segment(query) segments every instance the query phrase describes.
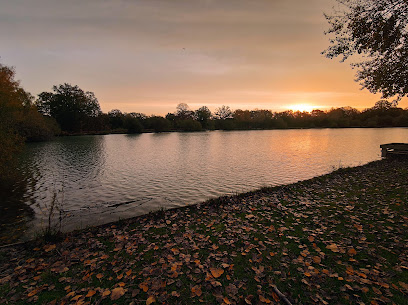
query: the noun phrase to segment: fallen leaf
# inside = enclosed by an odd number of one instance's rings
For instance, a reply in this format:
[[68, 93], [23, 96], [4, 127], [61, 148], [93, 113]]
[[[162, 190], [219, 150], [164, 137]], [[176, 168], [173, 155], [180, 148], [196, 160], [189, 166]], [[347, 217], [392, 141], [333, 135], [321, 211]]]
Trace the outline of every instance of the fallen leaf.
[[102, 297], [105, 297], [111, 294], [111, 291], [109, 289], [105, 290], [102, 294]]
[[224, 272], [224, 270], [222, 269], [214, 268], [210, 268], [210, 271], [213, 277], [215, 278], [219, 278]]
[[118, 299], [125, 294], [125, 290], [121, 287], [119, 287], [114, 289], [113, 289], [111, 293], [111, 300], [116, 300]]
[[192, 295], [193, 297], [197, 296], [201, 296], [202, 294], [201, 286], [197, 285], [191, 288]]
[[362, 231], [362, 225], [355, 224], [353, 225], [358, 231]]
[[266, 298], [261, 295], [259, 295], [259, 300], [263, 303], [271, 304], [270, 303], [272, 302], [270, 300]]
[[56, 247], [55, 243], [54, 245], [48, 245], [44, 246], [44, 248], [45, 252], [49, 252], [55, 249]]
[[78, 299], [82, 297], [82, 295], [77, 295], [70, 300], [72, 301], [78, 301]]
[[339, 250], [336, 244], [330, 244], [332, 245], [328, 245], [326, 248], [334, 252], [339, 252]]
[[357, 253], [355, 249], [353, 248], [351, 248], [348, 250], [348, 254], [351, 256], [358, 254]]
[[274, 292], [272, 292], [272, 296], [273, 298], [276, 302], [280, 302], [280, 299], [278, 295]]
[[28, 297], [31, 297], [38, 293], [41, 289], [41, 287], [38, 287], [36, 288], [30, 292], [28, 293]]
[[146, 301], [146, 305], [149, 305], [157, 301], [155, 300], [154, 296], [149, 296], [147, 300]]
[[140, 283], [139, 286], [139, 288], [143, 290], [145, 292], [149, 291], [148, 290], [148, 285], [147, 284], [143, 282], [144, 283]]
[[372, 287], [372, 289], [374, 292], [375, 293], [379, 295], [383, 294], [382, 293], [380, 290], [375, 287]]
[[253, 303], [251, 301], [252, 295], [247, 296], [244, 300], [245, 302], [245, 303], [250, 305]]
[[380, 282], [379, 285], [383, 287], [384, 288], [389, 289], [390, 286], [388, 284]]
[[94, 290], [89, 290], [86, 296], [87, 297], [91, 297], [96, 294], [96, 291]]

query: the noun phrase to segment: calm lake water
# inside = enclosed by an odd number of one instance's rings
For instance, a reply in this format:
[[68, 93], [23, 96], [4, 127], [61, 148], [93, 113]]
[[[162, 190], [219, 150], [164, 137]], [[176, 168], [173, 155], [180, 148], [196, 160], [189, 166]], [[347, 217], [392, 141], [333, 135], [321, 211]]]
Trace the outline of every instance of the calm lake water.
[[252, 190], [259, 187], [291, 183], [327, 173], [340, 166], [354, 166], [380, 159], [380, 144], [392, 142], [408, 142], [408, 128], [388, 128], [384, 129], [332, 129], [245, 131], [218, 131], [194, 133], [175, 133], [65, 137], [49, 142], [27, 144], [20, 168], [26, 175], [26, 191], [21, 200], [33, 209], [35, 215], [29, 223], [26, 235], [44, 228], [48, 208], [55, 193], [58, 201], [62, 203], [65, 213], [63, 222], [65, 230], [113, 221], [146, 213], [152, 210], [184, 206], [222, 195]]

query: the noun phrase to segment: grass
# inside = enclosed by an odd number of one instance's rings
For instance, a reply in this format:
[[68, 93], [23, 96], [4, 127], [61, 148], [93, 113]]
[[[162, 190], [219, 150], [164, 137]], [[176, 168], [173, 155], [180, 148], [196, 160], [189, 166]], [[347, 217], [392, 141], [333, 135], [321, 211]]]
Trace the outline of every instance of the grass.
[[[354, 168], [342, 168], [327, 175], [286, 186], [263, 188], [258, 191], [218, 198], [196, 206], [158, 212], [116, 223], [67, 234], [62, 241], [34, 241], [23, 246], [0, 250], [0, 304], [45, 304], [51, 302], [121, 304], [144, 304], [153, 297], [156, 303], [192, 304], [235, 304], [282, 303], [270, 287], [274, 284], [294, 304], [320, 303], [325, 304], [386, 303], [407, 304], [408, 262], [408, 208], [408, 160], [385, 160]], [[123, 294], [116, 298], [113, 293], [123, 289]]]

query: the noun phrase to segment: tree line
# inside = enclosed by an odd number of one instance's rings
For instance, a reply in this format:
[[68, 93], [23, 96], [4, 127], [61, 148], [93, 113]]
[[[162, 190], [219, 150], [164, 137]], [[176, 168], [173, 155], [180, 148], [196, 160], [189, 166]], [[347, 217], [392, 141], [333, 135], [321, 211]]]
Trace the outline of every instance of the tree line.
[[17, 143], [23, 141], [37, 141], [46, 140], [55, 135], [112, 133], [129, 133], [179, 131], [223, 130], [268, 129], [297, 128], [334, 128], [357, 127], [408, 127], [408, 110], [397, 107], [395, 103], [382, 100], [376, 103], [373, 107], [360, 111], [351, 107], [334, 108], [324, 111], [316, 109], [310, 112], [304, 112], [288, 110], [280, 112], [274, 112], [270, 110], [245, 110], [239, 109], [233, 110], [228, 106], [221, 106], [212, 113], [206, 105], [192, 111], [186, 103], [178, 104], [175, 111], [164, 116], [150, 115], [135, 112], [127, 113], [117, 109], [112, 110], [107, 113], [102, 112], [98, 101], [93, 92], [85, 92], [81, 88], [66, 83], [53, 87], [51, 92], [41, 92], [36, 99], [22, 88], [19, 82], [14, 79], [15, 73], [14, 69], [0, 64], [0, 118], [2, 122], [0, 134], [3, 143]]
[[111, 131], [132, 133], [143, 132], [184, 131], [221, 130], [279, 129], [294, 128], [339, 128], [362, 127], [408, 127], [408, 109], [402, 109], [387, 101], [381, 100], [372, 107], [361, 111], [351, 107], [334, 108], [324, 111], [316, 109], [310, 112], [305, 112], [288, 110], [280, 112], [274, 112], [270, 110], [232, 110], [227, 106], [221, 106], [212, 113], [207, 106], [203, 106], [196, 110], [190, 110], [187, 104], [182, 103], [178, 105], [174, 113], [169, 113], [165, 116], [147, 116], [141, 113], [123, 113], [117, 109], [101, 115], [108, 124]]

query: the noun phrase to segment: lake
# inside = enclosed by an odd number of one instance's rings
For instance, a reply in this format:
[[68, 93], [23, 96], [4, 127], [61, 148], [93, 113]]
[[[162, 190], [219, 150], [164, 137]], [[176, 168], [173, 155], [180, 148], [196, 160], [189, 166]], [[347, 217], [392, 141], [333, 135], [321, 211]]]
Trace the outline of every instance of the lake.
[[264, 186], [272, 186], [290, 183], [324, 174], [342, 166], [354, 166], [380, 159], [380, 144], [392, 142], [408, 142], [408, 128], [360, 129], [346, 129], [269, 130], [265, 131], [219, 131], [188, 133], [170, 133], [127, 135], [111, 135], [63, 137], [50, 142], [27, 144], [19, 167], [24, 174], [24, 193], [19, 200], [32, 209], [33, 215], [24, 229], [26, 237], [44, 228], [50, 205], [54, 197], [61, 205], [64, 211], [63, 217], [64, 231], [104, 223], [147, 213], [153, 210], [185, 206], [223, 195], [244, 192]]

